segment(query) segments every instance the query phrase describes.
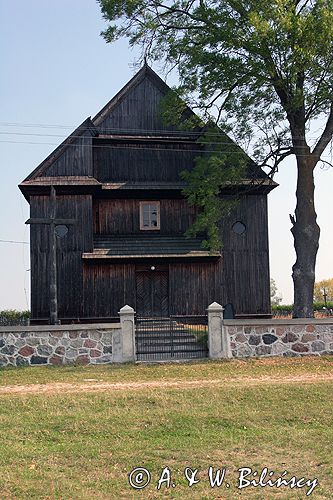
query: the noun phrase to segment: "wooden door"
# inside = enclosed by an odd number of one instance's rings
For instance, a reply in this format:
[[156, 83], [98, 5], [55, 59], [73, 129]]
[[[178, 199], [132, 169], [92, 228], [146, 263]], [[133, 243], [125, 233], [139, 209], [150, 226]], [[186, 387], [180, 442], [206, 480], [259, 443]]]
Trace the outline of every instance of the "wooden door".
[[168, 271], [150, 270], [141, 270], [136, 272], [136, 311], [138, 316], [151, 317], [163, 317], [169, 315], [169, 288]]

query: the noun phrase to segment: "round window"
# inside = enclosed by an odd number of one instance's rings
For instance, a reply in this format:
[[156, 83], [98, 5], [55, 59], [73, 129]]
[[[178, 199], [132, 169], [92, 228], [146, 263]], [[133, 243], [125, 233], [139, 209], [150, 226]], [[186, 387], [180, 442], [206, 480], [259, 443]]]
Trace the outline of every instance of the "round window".
[[233, 232], [239, 235], [241, 235], [245, 233], [246, 229], [246, 227], [244, 223], [240, 221], [238, 221], [234, 223], [232, 227]]
[[58, 238], [63, 238], [68, 232], [68, 227], [65, 225], [56, 225], [55, 229], [55, 233]]

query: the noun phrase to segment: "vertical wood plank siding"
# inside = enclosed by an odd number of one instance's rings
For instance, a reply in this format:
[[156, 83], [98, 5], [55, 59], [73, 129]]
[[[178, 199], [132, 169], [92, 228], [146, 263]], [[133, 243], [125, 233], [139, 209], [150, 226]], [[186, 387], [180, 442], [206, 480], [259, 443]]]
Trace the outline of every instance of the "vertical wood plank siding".
[[[111, 200], [113, 199], [95, 199], [93, 204], [94, 222], [94, 234], [102, 235], [115, 234], [139, 234], [144, 232], [140, 230], [139, 210], [141, 200], [135, 199]], [[184, 233], [190, 225], [192, 225], [198, 212], [198, 208], [189, 206], [185, 199], [162, 199], [160, 202], [160, 231], [153, 231], [154, 234], [169, 235], [179, 235]], [[149, 231], [150, 236], [153, 233]]]
[[84, 292], [84, 317], [117, 317], [120, 309], [126, 304], [135, 308], [135, 264], [101, 264], [97, 265], [91, 264], [85, 264], [83, 270]]
[[[239, 204], [232, 214], [221, 221], [220, 228], [223, 242], [222, 257], [218, 263], [188, 263], [170, 264], [170, 306], [173, 314], [202, 314], [207, 305], [213, 301], [218, 301], [224, 304], [232, 301], [238, 314], [268, 314], [270, 310], [268, 242], [267, 223], [267, 201], [265, 195], [247, 195], [242, 197]], [[103, 199], [94, 201], [94, 234], [139, 234], [139, 200], [110, 200]], [[195, 210], [187, 204], [185, 200], [161, 200], [161, 230], [159, 234], [181, 234], [194, 222]], [[245, 235], [238, 235], [231, 230], [236, 221], [242, 221], [246, 226]], [[105, 273], [108, 266], [101, 266]], [[103, 296], [109, 292], [104, 289]], [[98, 278], [102, 288], [102, 279]], [[120, 291], [122, 298], [124, 292]]]
[[199, 146], [195, 143], [186, 143], [178, 142], [157, 144], [148, 142], [142, 143], [123, 143], [112, 141], [114, 142], [105, 142], [100, 146], [95, 142], [94, 151], [94, 174], [95, 178], [102, 182], [116, 182], [120, 181], [143, 182], [151, 181], [180, 182], [180, 173], [185, 170], [190, 170], [193, 166], [194, 159], [199, 156]]
[[[175, 263], [169, 265], [170, 281], [170, 309], [173, 314], [202, 314], [210, 302], [233, 303], [238, 314], [269, 313], [269, 273], [266, 196], [243, 196], [239, 205], [232, 215], [222, 221], [221, 228], [223, 241], [222, 258], [216, 263]], [[126, 303], [135, 307], [135, 264], [86, 264], [83, 271], [82, 252], [92, 252], [93, 246], [91, 226], [94, 224], [94, 234], [122, 234], [139, 233], [139, 200], [95, 200], [93, 218], [91, 195], [58, 196], [57, 217], [76, 218], [79, 224], [70, 227], [69, 232], [64, 238], [57, 240], [59, 299], [59, 317], [99, 317], [116, 316], [120, 308]], [[49, 317], [49, 279], [47, 270], [49, 265], [49, 227], [41, 225], [31, 225], [32, 317]], [[186, 204], [185, 200], [161, 200], [161, 234], [182, 234], [194, 219], [194, 210]], [[49, 196], [33, 196], [31, 200], [31, 217], [48, 217]], [[245, 223], [247, 229], [245, 235], [237, 235], [232, 230], [232, 226], [238, 219]]]
[[79, 137], [71, 144], [67, 148], [61, 156], [44, 171], [43, 176], [93, 176], [93, 157], [92, 138], [91, 132], [87, 131]]
[[148, 131], [163, 131], [174, 130], [176, 127], [164, 124], [161, 114], [161, 100], [165, 94], [153, 83], [149, 77], [146, 78], [130, 90], [126, 97], [119, 101], [117, 105], [99, 126], [99, 130], [103, 133], [122, 132], [133, 133], [137, 132], [144, 133]]
[[[83, 306], [82, 252], [93, 250], [92, 228], [92, 200], [91, 195], [68, 195], [64, 196], [57, 196], [57, 208], [56, 217], [77, 219], [77, 224], [70, 226], [67, 235], [61, 239], [57, 238], [57, 269], [59, 317], [82, 317]], [[31, 251], [31, 273], [32, 277], [31, 288], [31, 306], [33, 318], [44, 318], [49, 316], [49, 253], [50, 241], [49, 234], [50, 228], [46, 225], [32, 225], [30, 229]], [[48, 217], [50, 213], [49, 196], [31, 196], [30, 202], [31, 206], [31, 217]]]
[[[220, 225], [223, 244], [222, 252], [223, 256], [223, 274], [221, 280], [225, 289], [223, 293], [225, 303], [230, 302], [234, 304], [237, 314], [270, 314], [269, 255], [268, 242], [267, 196], [257, 194], [242, 196], [239, 204], [232, 214], [223, 220]], [[247, 231], [242, 235], [237, 234], [232, 231], [232, 226], [237, 220], [244, 223]]]
[[[209, 303], [216, 301], [222, 304], [233, 303], [237, 314], [270, 314], [270, 306], [269, 261], [267, 219], [267, 199], [265, 195], [249, 195], [241, 197], [239, 204], [232, 214], [221, 221], [220, 228], [223, 245], [221, 250], [222, 258], [216, 263], [174, 264], [170, 266], [170, 281], [171, 305], [173, 314], [202, 314]], [[232, 225], [238, 221], [242, 221], [246, 226], [246, 231], [244, 235], [238, 235], [232, 231]]]
[[180, 315], [185, 314], [205, 314], [206, 307], [211, 303], [222, 299], [222, 295], [219, 289], [220, 284], [218, 278], [221, 273], [221, 263], [186, 263], [172, 264], [169, 269], [170, 291], [170, 295], [172, 298], [170, 302], [171, 308], [171, 313]]

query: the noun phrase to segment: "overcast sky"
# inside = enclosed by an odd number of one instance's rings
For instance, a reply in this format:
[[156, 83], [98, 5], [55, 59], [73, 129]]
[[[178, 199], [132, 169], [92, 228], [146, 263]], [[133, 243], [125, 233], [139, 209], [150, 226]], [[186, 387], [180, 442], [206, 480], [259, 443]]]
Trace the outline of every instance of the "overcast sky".
[[[113, 45], [106, 44], [99, 34], [105, 25], [97, 3], [93, 0], [0, 0], [1, 93], [0, 136], [0, 152], [2, 179], [0, 186], [0, 240], [29, 242], [29, 228], [23, 223], [29, 216], [29, 206], [16, 186], [75, 128], [88, 116], [93, 116], [135, 73], [133, 66], [137, 54], [128, 48], [126, 40]], [[295, 259], [289, 216], [294, 211], [296, 176], [295, 163], [291, 160], [282, 166], [275, 180], [281, 184], [269, 196], [269, 224], [271, 275], [275, 280], [285, 303], [293, 301], [291, 269]], [[8, 243], [0, 241], [0, 310], [9, 308], [28, 309], [30, 302], [30, 268], [29, 245], [22, 243]], [[332, 221], [333, 169], [316, 169], [316, 193], [315, 198], [321, 235], [316, 271], [316, 280], [333, 277], [332, 253], [333, 245]], [[163, 77], [158, 67], [153, 68]]]

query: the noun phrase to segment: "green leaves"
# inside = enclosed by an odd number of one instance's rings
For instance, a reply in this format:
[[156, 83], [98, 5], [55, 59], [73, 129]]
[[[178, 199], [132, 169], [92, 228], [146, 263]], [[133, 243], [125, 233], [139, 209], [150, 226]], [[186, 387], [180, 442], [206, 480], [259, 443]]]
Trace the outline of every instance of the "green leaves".
[[[203, 156], [197, 158], [193, 170], [182, 172], [182, 178], [188, 183], [183, 191], [189, 203], [200, 207], [201, 211], [192, 227], [187, 232], [187, 236], [195, 236], [203, 232], [207, 237], [204, 241], [204, 247], [214, 251], [219, 250], [223, 243], [220, 237], [219, 227], [221, 219], [229, 215], [237, 204], [237, 186], [240, 186], [246, 175], [246, 164], [248, 160], [243, 152], [238, 148], [217, 128], [206, 129], [206, 133], [200, 140], [203, 150]], [[226, 187], [233, 188], [233, 195], [223, 196], [220, 192]]]
[[0, 326], [14, 325], [27, 324], [30, 317], [30, 311], [5, 310], [1, 310], [3, 311], [0, 311]]
[[179, 71], [182, 91], [206, 113], [218, 120], [234, 124], [234, 136], [237, 141], [251, 140], [256, 151], [258, 147], [254, 136], [262, 136], [262, 128], [271, 139], [277, 132], [274, 120], [269, 120], [269, 113], [279, 113], [279, 122], [289, 120], [295, 111], [303, 108], [306, 123], [320, 116], [328, 116], [328, 107], [333, 98], [333, 0], [324, 0], [295, 2], [291, 0], [258, 0], [252, 1], [232, 0], [224, 2], [213, 0], [202, 2], [172, 1], [164, 3], [153, 0], [99, 0], [104, 18], [111, 24], [102, 34], [108, 42], [123, 36], [128, 37], [131, 44], [138, 44], [151, 59], [164, 59], [168, 65], [176, 65]]

